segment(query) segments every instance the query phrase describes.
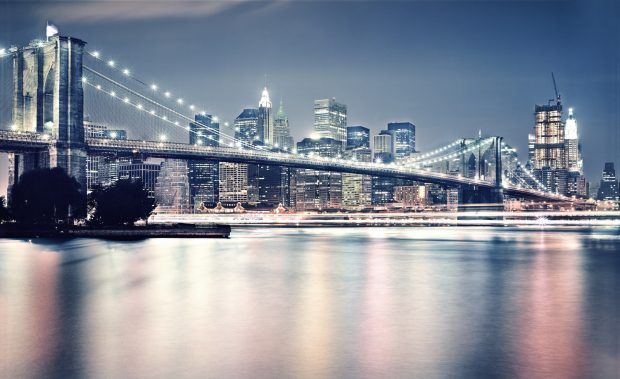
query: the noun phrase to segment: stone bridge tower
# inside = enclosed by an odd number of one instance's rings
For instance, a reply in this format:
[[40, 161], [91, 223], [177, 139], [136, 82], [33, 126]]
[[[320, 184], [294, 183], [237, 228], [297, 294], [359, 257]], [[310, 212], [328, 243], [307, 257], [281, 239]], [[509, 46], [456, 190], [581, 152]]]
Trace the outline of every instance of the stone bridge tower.
[[10, 185], [16, 182], [23, 172], [40, 167], [61, 167], [81, 184], [81, 191], [86, 191], [86, 154], [84, 140], [83, 107], [82, 65], [85, 42], [78, 39], [64, 36], [53, 36], [47, 41], [34, 41], [25, 47], [11, 49], [13, 57], [13, 93], [12, 126], [13, 130], [47, 134], [52, 142], [48, 150], [40, 153], [16, 153], [10, 155]]

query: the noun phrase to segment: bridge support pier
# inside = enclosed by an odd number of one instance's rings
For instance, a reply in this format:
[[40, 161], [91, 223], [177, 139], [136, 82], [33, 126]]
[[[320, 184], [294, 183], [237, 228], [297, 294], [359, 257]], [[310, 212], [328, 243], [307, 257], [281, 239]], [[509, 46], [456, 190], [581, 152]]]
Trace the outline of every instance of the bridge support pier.
[[9, 188], [19, 180], [19, 176], [26, 171], [37, 168], [54, 167], [61, 167], [80, 184], [80, 190], [86, 193], [86, 164], [85, 135], [83, 123], [83, 107], [82, 64], [85, 42], [75, 38], [55, 35], [45, 42], [34, 42], [23, 48], [12, 48], [13, 64], [13, 101], [12, 118], [14, 130], [44, 134], [49, 136], [50, 141], [54, 141], [46, 152], [36, 153], [15, 153], [10, 155], [10, 165]]

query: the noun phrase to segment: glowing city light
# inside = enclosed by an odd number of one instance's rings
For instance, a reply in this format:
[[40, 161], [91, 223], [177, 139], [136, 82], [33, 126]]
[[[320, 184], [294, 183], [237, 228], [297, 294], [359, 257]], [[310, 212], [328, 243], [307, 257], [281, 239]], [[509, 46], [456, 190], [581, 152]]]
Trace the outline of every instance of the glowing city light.
[[123, 69], [123, 74], [127, 76], [131, 75], [130, 74], [130, 70], [128, 69]]
[[92, 54], [93, 57], [98, 58], [100, 57], [100, 53], [98, 51], [94, 51]]
[[156, 91], [157, 91], [158, 87], [156, 84], [153, 84], [150, 86], [151, 90]]
[[115, 61], [111, 60], [109, 62], [108, 60], [108, 65], [111, 67], [115, 67]]

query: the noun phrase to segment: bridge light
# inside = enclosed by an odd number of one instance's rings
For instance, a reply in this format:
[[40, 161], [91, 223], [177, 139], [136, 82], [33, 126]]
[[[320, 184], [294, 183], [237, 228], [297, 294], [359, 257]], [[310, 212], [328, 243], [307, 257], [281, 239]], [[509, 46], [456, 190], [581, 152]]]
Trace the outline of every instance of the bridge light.
[[87, 83], [87, 78], [86, 76], [82, 76], [81, 80], [83, 83]]
[[110, 134], [110, 138], [115, 139], [117, 138], [117, 132], [113, 131]]
[[184, 100], [182, 98], [178, 98], [177, 101], [178, 104], [183, 104]]
[[165, 114], [163, 117], [162, 115], [162, 120], [166, 121], [167, 120], [167, 116]]
[[171, 95], [172, 94], [168, 91], [167, 91], [164, 93], [165, 97], [169, 98]]
[[17, 126], [15, 124], [11, 124], [13, 125], [10, 125], [10, 129], [11, 131], [15, 131], [17, 130]]
[[174, 125], [179, 126], [179, 122], [177, 120], [176, 122], [175, 120]]
[[213, 116], [213, 122], [218, 122], [219, 120], [217, 116]]
[[202, 145], [203, 143], [202, 139], [199, 139], [197, 142], [198, 145]]
[[2, 48], [1, 50], [0, 48], [0, 56], [5, 54], [6, 53], [6, 49]]
[[97, 90], [101, 90], [101, 85], [97, 85], [96, 88]]
[[127, 76], [131, 75], [130, 74], [130, 73], [129, 69], [124, 68], [126, 69], [123, 70], [123, 74]]
[[195, 106], [194, 105], [190, 105], [189, 107], [191, 111], [192, 109], [192, 112], [195, 108]]
[[100, 53], [98, 51], [94, 51], [92, 54], [93, 57], [98, 58], [100, 57]]
[[111, 61], [108, 61], [108, 65], [111, 67], [115, 67], [115, 62], [113, 60], [109, 60]]
[[130, 99], [127, 97], [125, 97], [124, 100], [125, 103], [129, 103]]
[[116, 95], [117, 94], [113, 91], [111, 91], [110, 94], [110, 96], [115, 97]]
[[226, 122], [225, 121], [224, 126], [228, 127], [230, 125], [228, 124], [230, 123]]
[[142, 104], [138, 104], [137, 107], [138, 109], [142, 110], [143, 108]]
[[156, 84], [151, 84], [151, 87], [150, 85], [151, 90], [156, 91], [157, 91], [158, 87]]
[[156, 113], [154, 109], [153, 108], [150, 112], [151, 115], [155, 115], [155, 113]]
[[165, 141], [167, 137], [166, 136], [165, 134], [161, 134], [159, 137], [159, 140], [163, 142], [164, 141]]
[[200, 113], [201, 116], [206, 116], [206, 111], [202, 110]]

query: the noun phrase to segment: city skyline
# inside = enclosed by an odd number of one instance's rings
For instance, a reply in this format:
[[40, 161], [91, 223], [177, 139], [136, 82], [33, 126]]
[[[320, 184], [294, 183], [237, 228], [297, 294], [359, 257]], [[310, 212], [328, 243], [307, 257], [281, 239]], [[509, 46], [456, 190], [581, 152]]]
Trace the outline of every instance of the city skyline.
[[[609, 38], [616, 4], [604, 0], [593, 2], [473, 2], [429, 4], [422, 2], [354, 3], [330, 2], [319, 6], [303, 2], [279, 2], [197, 3], [195, 15], [179, 10], [164, 18], [170, 11], [168, 2], [146, 10], [135, 3], [99, 1], [88, 4], [59, 1], [2, 4], [1, 46], [22, 45], [37, 37], [42, 38], [46, 20], [56, 23], [62, 34], [78, 35], [88, 42], [87, 47], [112, 55], [145, 78], [163, 81], [184, 96], [203, 103], [209, 112], [230, 123], [243, 107], [255, 107], [266, 75], [271, 94], [276, 103], [284, 99], [293, 137], [296, 143], [313, 132], [312, 104], [314, 100], [334, 97], [349, 108], [348, 124], [368, 127], [373, 135], [385, 128], [388, 122], [409, 121], [417, 126], [418, 150], [429, 150], [452, 138], [475, 135], [482, 128], [483, 134], [502, 135], [514, 145], [524, 159], [527, 151], [527, 135], [533, 132], [535, 104], [543, 104], [554, 95], [549, 72], [555, 71], [565, 107], [572, 107], [579, 122], [585, 173], [589, 181], [598, 181], [604, 162], [618, 160], [618, 74], [612, 63], [619, 53]], [[365, 28], [359, 36], [339, 16], [353, 14]], [[198, 46], [207, 45], [207, 61], [200, 49], [188, 49], [176, 43], [179, 37]], [[244, 21], [243, 27], [225, 28], [225, 35], [209, 33], [233, 21]], [[247, 62], [237, 58], [257, 48], [265, 53]], [[133, 6], [141, 9], [130, 17], [117, 10]], [[268, 25], [256, 29], [260, 20], [278, 21], [278, 29]], [[163, 49], [149, 49], [144, 40], [158, 40]], [[555, 31], [562, 37], [553, 39], [544, 33], [546, 29]], [[424, 18], [445, 15], [432, 24]], [[165, 68], [175, 64], [183, 69], [170, 72]], [[292, 23], [300, 13], [304, 14], [303, 22]], [[340, 48], [347, 56], [333, 56]], [[321, 18], [320, 29], [312, 23]], [[269, 43], [258, 44], [256, 36]], [[72, 6], [72, 12], [62, 11], [67, 6]], [[7, 80], [4, 69], [1, 80]], [[332, 41], [321, 44], [315, 40]]]

